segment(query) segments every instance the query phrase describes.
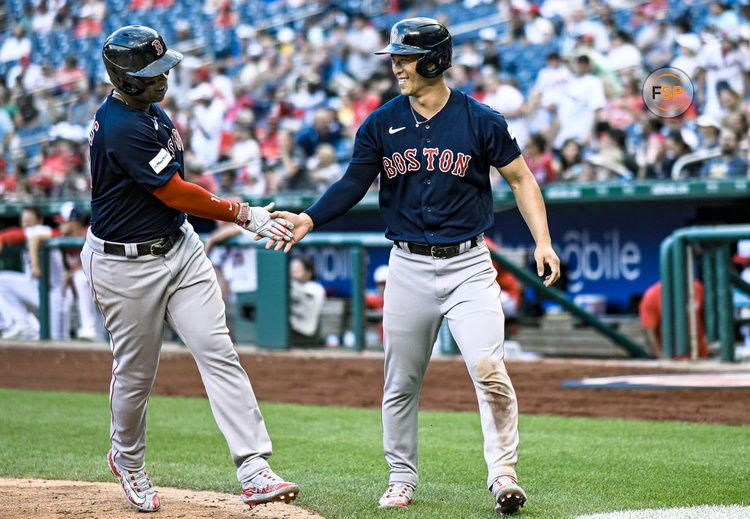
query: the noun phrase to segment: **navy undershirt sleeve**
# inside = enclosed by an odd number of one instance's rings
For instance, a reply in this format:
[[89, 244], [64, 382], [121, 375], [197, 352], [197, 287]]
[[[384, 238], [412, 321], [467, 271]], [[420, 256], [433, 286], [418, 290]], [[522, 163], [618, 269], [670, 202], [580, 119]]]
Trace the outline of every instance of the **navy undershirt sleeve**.
[[378, 164], [356, 164], [350, 163], [344, 176], [335, 183], [330, 186], [317, 202], [304, 211], [312, 220], [315, 228], [325, 224], [344, 214], [363, 198], [379, 171]]

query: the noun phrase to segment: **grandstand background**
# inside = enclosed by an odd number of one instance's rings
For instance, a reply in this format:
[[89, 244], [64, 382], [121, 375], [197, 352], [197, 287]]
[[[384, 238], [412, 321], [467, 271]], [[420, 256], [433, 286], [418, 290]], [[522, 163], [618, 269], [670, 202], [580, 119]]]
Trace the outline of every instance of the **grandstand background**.
[[[562, 256], [572, 272], [583, 272], [577, 251], [592, 243], [610, 252], [632, 242], [639, 246], [639, 278], [574, 278], [568, 294], [605, 293], [614, 312], [632, 312], [639, 296], [658, 276], [658, 242], [676, 228], [694, 223], [747, 222], [748, 174], [748, 80], [750, 76], [750, 3], [746, 0], [721, 3], [617, 0], [608, 2], [551, 0], [533, 3], [522, 0], [444, 2], [357, 1], [83, 0], [5, 0], [0, 15], [0, 206], [5, 225], [13, 225], [21, 205], [46, 199], [50, 217], [65, 199], [87, 203], [89, 192], [87, 141], [92, 114], [111, 89], [99, 55], [106, 35], [124, 24], [145, 24], [159, 30], [169, 46], [185, 53], [184, 61], [173, 72], [164, 106], [178, 127], [186, 147], [186, 178], [222, 195], [256, 199], [277, 199], [283, 208], [300, 209], [345, 172], [355, 130], [369, 113], [397, 94], [388, 58], [372, 55], [386, 43], [390, 25], [407, 16], [432, 16], [444, 22], [454, 35], [454, 66], [447, 72], [449, 85], [477, 97], [506, 116], [550, 205], [552, 231], [564, 250]], [[690, 109], [678, 118], [661, 119], [646, 109], [640, 88], [649, 72], [664, 66], [676, 66], [690, 75], [698, 92]], [[497, 211], [504, 214], [492, 236], [500, 244], [518, 249], [528, 247], [529, 237], [518, 235], [518, 216], [504, 213], [513, 204], [502, 178], [493, 175]], [[352, 220], [331, 225], [330, 230], [379, 230], [374, 187]], [[327, 280], [334, 290], [346, 291], [339, 273]], [[383, 258], [372, 252], [367, 279]], [[201, 231], [211, 232], [213, 223], [195, 221]], [[331, 270], [347, 265], [334, 259]], [[686, 186], [665, 188], [665, 181]], [[585, 213], [577, 206], [590, 201]]]

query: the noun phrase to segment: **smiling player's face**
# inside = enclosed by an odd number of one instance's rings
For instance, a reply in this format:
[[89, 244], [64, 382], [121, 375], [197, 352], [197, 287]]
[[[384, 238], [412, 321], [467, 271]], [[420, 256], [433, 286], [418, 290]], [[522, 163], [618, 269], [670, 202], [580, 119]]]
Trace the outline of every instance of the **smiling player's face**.
[[402, 95], [411, 96], [416, 96], [420, 94], [424, 88], [433, 84], [426, 78], [417, 73], [416, 68], [418, 59], [422, 56], [418, 55], [391, 55], [392, 70], [397, 79], [398, 85]]

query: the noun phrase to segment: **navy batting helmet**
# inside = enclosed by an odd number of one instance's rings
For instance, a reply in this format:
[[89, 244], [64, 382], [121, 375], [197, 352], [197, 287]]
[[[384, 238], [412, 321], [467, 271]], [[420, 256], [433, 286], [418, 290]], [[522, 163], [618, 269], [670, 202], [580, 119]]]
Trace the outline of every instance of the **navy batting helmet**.
[[437, 77], [451, 66], [452, 58], [452, 38], [446, 27], [434, 19], [423, 17], [400, 20], [391, 29], [389, 45], [377, 52], [375, 54], [422, 55], [417, 62], [417, 72], [424, 77], [429, 78]]
[[158, 32], [148, 27], [142, 26], [125, 26], [112, 33], [105, 41], [102, 52], [102, 57], [109, 76], [113, 84], [120, 90], [129, 95], [140, 95], [145, 89], [145, 84], [142, 78], [155, 77], [168, 71], [180, 62], [183, 56], [180, 52], [169, 50]]

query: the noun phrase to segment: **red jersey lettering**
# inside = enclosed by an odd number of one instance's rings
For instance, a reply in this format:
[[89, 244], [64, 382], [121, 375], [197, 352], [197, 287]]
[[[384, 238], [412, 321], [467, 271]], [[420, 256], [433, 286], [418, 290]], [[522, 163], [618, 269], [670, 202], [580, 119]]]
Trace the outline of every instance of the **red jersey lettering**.
[[458, 152], [454, 168], [452, 174], [460, 177], [464, 177], [467, 170], [468, 170], [468, 166], [472, 156]]
[[393, 162], [397, 169], [400, 174], [405, 174], [407, 170], [406, 162], [399, 152], [392, 155]]
[[423, 154], [427, 159], [427, 171], [434, 171], [434, 160], [436, 155], [438, 154], [439, 150], [438, 148], [423, 148]]
[[446, 149], [441, 153], [439, 161], [439, 166], [441, 171], [447, 173], [450, 169], [453, 164], [454, 156], [452, 150]]
[[394, 166], [392, 160], [384, 156], [382, 159], [384, 170], [388, 178], [394, 178], [398, 173], [397, 169]]
[[412, 148], [404, 151], [404, 156], [407, 162], [407, 171], [418, 171], [421, 169], [421, 165], [416, 158], [416, 154], [417, 152], [416, 148]]

